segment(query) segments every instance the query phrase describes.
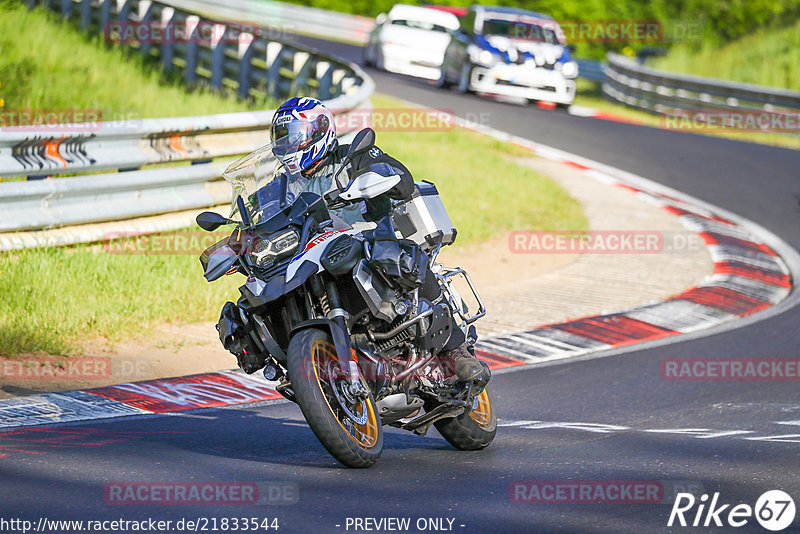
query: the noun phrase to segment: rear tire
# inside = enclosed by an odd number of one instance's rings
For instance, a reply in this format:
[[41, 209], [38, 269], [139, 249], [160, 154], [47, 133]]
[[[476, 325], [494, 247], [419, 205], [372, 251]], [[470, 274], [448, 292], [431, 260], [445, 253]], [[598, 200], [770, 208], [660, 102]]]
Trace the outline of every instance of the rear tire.
[[[288, 371], [295, 396], [305, 418], [315, 435], [332, 456], [347, 467], [360, 468], [372, 466], [380, 457], [383, 446], [383, 431], [381, 421], [371, 392], [366, 400], [348, 402], [347, 394], [341, 389], [348, 382], [335, 372], [338, 367], [335, 348], [328, 334], [318, 329], [307, 329], [295, 334], [288, 347]], [[362, 377], [362, 383], [368, 388]]]
[[457, 417], [442, 419], [433, 424], [441, 435], [452, 445], [459, 450], [470, 451], [479, 450], [488, 446], [494, 439], [497, 429], [497, 419], [493, 394], [487, 385], [481, 394], [476, 397], [474, 406], [472, 410]]
[[443, 65], [440, 70], [440, 74], [439, 78], [435, 82], [435, 87], [442, 89], [449, 89], [453, 83], [447, 81], [444, 67]]

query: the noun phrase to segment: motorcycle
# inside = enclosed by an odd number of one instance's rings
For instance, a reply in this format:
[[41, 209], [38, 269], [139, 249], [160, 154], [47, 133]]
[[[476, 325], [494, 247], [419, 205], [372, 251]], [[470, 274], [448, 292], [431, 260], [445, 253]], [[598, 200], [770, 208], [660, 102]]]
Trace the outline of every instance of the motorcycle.
[[[230, 165], [222, 175], [234, 189], [230, 218], [208, 211], [197, 216], [197, 224], [207, 232], [232, 224], [232, 233], [203, 252], [200, 259], [208, 282], [239, 272], [247, 277], [237, 303], [226, 302], [217, 325], [221, 342], [235, 357], [246, 374], [262, 370], [266, 379], [277, 382], [276, 391], [298, 405], [315, 435], [332, 456], [347, 467], [371, 467], [383, 450], [383, 425], [390, 425], [424, 436], [432, 425], [458, 450], [479, 450], [489, 445], [495, 437], [497, 420], [492, 392], [484, 383], [458, 381], [442, 349], [451, 339], [466, 339], [471, 348], [477, 338], [473, 323], [487, 312], [468, 274], [461, 268], [447, 268], [435, 261], [441, 248], [454, 242], [456, 232], [433, 184], [417, 181], [412, 199], [392, 202], [392, 213], [377, 223], [346, 224], [330, 212], [387, 192], [401, 180], [390, 165], [377, 163], [349, 178], [341, 173], [353, 156], [374, 146], [374, 132], [367, 128], [356, 135], [334, 178], [338, 186], [331, 193], [307, 191], [309, 180], [288, 170], [274, 153], [283, 140], [261, 148]], [[442, 295], [433, 302], [420, 293], [426, 276], [434, 276]], [[458, 279], [472, 291], [478, 310], [472, 314], [455, 288]]]

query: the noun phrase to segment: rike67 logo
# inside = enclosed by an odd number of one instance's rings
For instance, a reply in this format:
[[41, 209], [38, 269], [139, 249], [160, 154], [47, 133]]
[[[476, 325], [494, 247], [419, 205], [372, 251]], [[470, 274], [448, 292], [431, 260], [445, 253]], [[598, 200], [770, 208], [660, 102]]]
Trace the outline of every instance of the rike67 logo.
[[786, 492], [779, 490], [770, 490], [760, 496], [753, 507], [747, 504], [741, 503], [735, 505], [719, 503], [719, 492], [714, 493], [710, 501], [708, 494], [703, 494], [698, 500], [691, 493], [679, 493], [672, 507], [667, 526], [719, 527], [728, 526], [736, 528], [746, 525], [754, 517], [759, 524], [764, 528], [771, 531], [781, 531], [790, 526], [795, 519], [796, 509], [794, 501]]

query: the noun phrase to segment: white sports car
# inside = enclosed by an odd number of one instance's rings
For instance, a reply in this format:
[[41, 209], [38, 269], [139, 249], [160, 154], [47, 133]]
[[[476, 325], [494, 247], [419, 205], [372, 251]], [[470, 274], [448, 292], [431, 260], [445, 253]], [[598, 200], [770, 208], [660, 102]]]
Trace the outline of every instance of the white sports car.
[[377, 17], [375, 26], [364, 49], [364, 63], [379, 69], [422, 78], [438, 79], [445, 50], [450, 40], [450, 32], [455, 31], [459, 26], [458, 18], [451, 13], [435, 9], [401, 4], [397, 4], [386, 14], [382, 14]]

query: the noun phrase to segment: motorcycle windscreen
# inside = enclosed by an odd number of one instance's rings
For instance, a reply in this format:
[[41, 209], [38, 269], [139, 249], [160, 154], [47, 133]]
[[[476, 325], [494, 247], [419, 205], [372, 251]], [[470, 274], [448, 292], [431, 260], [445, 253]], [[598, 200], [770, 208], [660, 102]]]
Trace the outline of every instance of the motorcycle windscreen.
[[252, 225], [267, 220], [292, 203], [294, 199], [309, 181], [298, 173], [291, 173], [281, 160], [297, 148], [298, 143], [286, 137], [260, 148], [229, 165], [222, 177], [232, 186], [232, 204], [231, 219], [242, 222], [243, 218], [240, 212], [240, 204], [243, 204]]

